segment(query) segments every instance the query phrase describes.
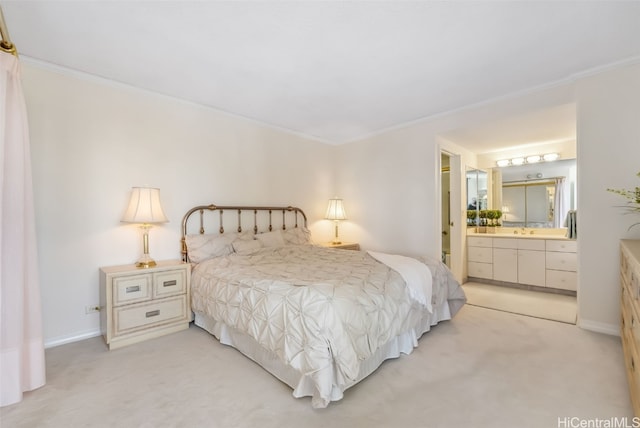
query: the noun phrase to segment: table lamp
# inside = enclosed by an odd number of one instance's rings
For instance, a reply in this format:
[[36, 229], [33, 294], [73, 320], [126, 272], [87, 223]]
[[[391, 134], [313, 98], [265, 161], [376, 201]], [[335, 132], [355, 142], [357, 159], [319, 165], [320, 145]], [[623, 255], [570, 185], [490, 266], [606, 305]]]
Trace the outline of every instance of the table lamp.
[[329, 203], [325, 217], [325, 219], [333, 220], [335, 223], [335, 236], [332, 244], [336, 245], [342, 243], [339, 239], [338, 226], [339, 221], [347, 219], [346, 212], [344, 208], [343, 200], [338, 198], [329, 199]]
[[128, 207], [121, 221], [128, 223], [139, 223], [143, 233], [143, 254], [136, 264], [137, 267], [146, 268], [156, 266], [156, 262], [149, 256], [149, 229], [155, 224], [169, 222], [163, 211], [160, 201], [159, 188], [137, 187], [133, 187]]

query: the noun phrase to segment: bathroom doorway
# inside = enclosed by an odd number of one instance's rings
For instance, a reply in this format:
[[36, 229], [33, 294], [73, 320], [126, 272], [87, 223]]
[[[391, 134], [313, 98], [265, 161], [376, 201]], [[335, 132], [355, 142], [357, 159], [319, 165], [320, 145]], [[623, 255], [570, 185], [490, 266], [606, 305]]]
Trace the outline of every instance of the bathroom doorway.
[[442, 152], [440, 161], [441, 167], [440, 175], [441, 189], [441, 223], [442, 245], [442, 261], [451, 269], [451, 226], [452, 222], [451, 207], [451, 157], [448, 153]]

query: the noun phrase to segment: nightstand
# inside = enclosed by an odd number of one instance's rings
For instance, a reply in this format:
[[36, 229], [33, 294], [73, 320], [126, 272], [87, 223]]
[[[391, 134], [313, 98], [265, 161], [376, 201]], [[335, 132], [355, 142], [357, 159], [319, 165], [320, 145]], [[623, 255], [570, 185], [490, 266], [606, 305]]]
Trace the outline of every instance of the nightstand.
[[191, 317], [190, 304], [190, 265], [177, 260], [158, 262], [157, 266], [150, 268], [138, 268], [134, 265], [104, 267], [100, 269], [100, 307], [101, 331], [110, 350], [114, 349], [188, 328]]
[[324, 243], [320, 244], [324, 247], [351, 250], [356, 250], [356, 251], [360, 250], [360, 247], [358, 243], [355, 243], [343, 242], [339, 244], [334, 244], [330, 242], [326, 242], [328, 243]]

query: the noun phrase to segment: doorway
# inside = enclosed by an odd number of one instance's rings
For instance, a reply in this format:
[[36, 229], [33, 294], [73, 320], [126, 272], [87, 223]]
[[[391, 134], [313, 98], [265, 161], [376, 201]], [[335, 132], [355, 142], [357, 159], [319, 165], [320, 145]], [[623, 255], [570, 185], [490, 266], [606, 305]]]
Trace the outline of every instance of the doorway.
[[442, 260], [451, 270], [451, 226], [452, 222], [451, 207], [451, 158], [449, 154], [441, 151], [441, 157], [440, 162], [441, 166], [440, 171], [441, 195], [441, 224], [442, 246]]

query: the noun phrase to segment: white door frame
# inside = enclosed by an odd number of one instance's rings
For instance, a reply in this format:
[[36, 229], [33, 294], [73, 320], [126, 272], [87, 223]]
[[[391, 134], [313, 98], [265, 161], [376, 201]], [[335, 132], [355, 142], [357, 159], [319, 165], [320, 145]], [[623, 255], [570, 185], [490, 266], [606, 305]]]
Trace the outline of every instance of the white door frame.
[[[457, 280], [462, 283], [463, 279], [463, 250], [462, 237], [463, 226], [466, 233], [466, 224], [462, 217], [462, 199], [461, 158], [460, 154], [454, 153], [437, 144], [437, 170], [436, 177], [437, 188], [438, 224], [438, 228], [441, 229], [442, 219], [442, 208], [441, 155], [446, 154], [450, 159], [450, 211], [451, 215], [450, 234], [450, 257], [451, 265], [450, 269]], [[439, 253], [442, 254], [442, 235], [440, 230], [439, 237]]]

